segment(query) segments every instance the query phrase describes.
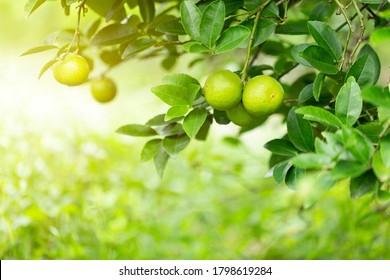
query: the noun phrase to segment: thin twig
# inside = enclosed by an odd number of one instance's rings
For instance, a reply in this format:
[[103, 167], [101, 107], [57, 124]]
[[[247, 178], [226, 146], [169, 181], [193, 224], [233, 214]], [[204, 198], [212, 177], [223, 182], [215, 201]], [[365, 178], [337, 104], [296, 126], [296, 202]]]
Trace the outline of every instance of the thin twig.
[[357, 4], [355, 0], [352, 0], [353, 5], [358, 15], [360, 23], [361, 31], [361, 32], [356, 45], [351, 54], [349, 58], [349, 64], [352, 64], [352, 61], [354, 56], [360, 45], [363, 40], [363, 38], [365, 30], [364, 18], [363, 15], [359, 9]]

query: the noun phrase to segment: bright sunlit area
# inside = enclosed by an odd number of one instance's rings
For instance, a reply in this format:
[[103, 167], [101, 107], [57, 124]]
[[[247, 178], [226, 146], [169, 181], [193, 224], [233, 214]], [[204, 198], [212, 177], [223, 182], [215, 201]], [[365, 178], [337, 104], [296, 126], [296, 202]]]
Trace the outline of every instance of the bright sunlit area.
[[[112, 102], [100, 104], [92, 98], [88, 84], [76, 87], [62, 86], [54, 80], [51, 68], [38, 80], [41, 69], [46, 62], [56, 56], [56, 50], [28, 56], [20, 56], [23, 52], [42, 43], [47, 35], [59, 29], [73, 27], [76, 20], [75, 13], [66, 18], [56, 1], [45, 5], [29, 17], [25, 16], [21, 1], [0, 1], [0, 111], [2, 115], [0, 125], [0, 259], [386, 259], [390, 258], [389, 216], [371, 206], [370, 196], [350, 200], [348, 187], [341, 183], [323, 196], [312, 207], [302, 207], [307, 195], [277, 184], [270, 175], [268, 163], [270, 154], [263, 146], [268, 140], [285, 135], [286, 129], [281, 116], [275, 114], [262, 125], [236, 139], [239, 128], [232, 124], [225, 126], [213, 124], [206, 141], [191, 141], [190, 145], [174, 159], [169, 161], [163, 179], [159, 178], [152, 161], [142, 162], [139, 155], [148, 138], [124, 136], [115, 131], [125, 124], [142, 124], [168, 108], [151, 92], [151, 88], [159, 84], [164, 76], [173, 72], [187, 73], [204, 82], [208, 74], [221, 65], [232, 70], [238, 70], [238, 65], [229, 62], [229, 55], [213, 60], [204, 60], [189, 68], [192, 57], [182, 56], [171, 72], [161, 68], [161, 57], [144, 60], [130, 59], [106, 74], [117, 84], [118, 94]], [[98, 77], [104, 70], [103, 63], [97, 59], [91, 77]], [[92, 57], [97, 55], [92, 47], [87, 53]]]

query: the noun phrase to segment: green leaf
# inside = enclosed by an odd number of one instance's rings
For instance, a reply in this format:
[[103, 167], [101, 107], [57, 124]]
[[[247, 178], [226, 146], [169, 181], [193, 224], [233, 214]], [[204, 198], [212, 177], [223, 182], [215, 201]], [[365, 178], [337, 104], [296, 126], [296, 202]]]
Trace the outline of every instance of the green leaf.
[[381, 68], [381, 64], [378, 56], [374, 49], [368, 44], [365, 44], [361, 49], [358, 56], [359, 58], [364, 55], [367, 54], [372, 58], [372, 60], [374, 68], [373, 78], [372, 79], [374, 85], [378, 80], [380, 75]]
[[183, 49], [187, 52], [192, 53], [200, 53], [209, 52], [209, 49], [201, 43], [193, 42], [188, 42], [183, 45]]
[[297, 188], [297, 184], [306, 172], [305, 170], [297, 167], [292, 166], [288, 171], [285, 178], [285, 182], [288, 187], [292, 190], [296, 190]]
[[167, 164], [169, 159], [169, 156], [167, 152], [161, 147], [160, 149], [154, 158], [154, 162], [156, 170], [160, 178], [162, 178]]
[[341, 88], [337, 96], [335, 105], [336, 115], [343, 123], [350, 127], [354, 125], [360, 116], [363, 106], [363, 102], [359, 85], [355, 81], [354, 77], [350, 77], [347, 81]]
[[122, 59], [129, 57], [130, 57], [149, 48], [155, 45], [156, 43], [156, 41], [152, 39], [148, 38], [141, 38], [134, 41], [130, 42], [122, 54]]
[[298, 97], [298, 104], [301, 105], [310, 100], [313, 96], [314, 87], [313, 83], [306, 85], [301, 91]]
[[210, 49], [213, 47], [221, 32], [223, 28], [224, 23], [225, 11], [225, 3], [221, 0], [217, 0], [208, 5], [204, 11], [201, 18], [200, 29], [200, 34], [201, 40], [204, 45]]
[[317, 122], [321, 124], [330, 128], [334, 128], [336, 129], [342, 127], [342, 123], [339, 118], [330, 112], [322, 108], [314, 106], [306, 106], [298, 109], [296, 111], [297, 114], [303, 114], [305, 119], [308, 120]]
[[213, 116], [215, 120], [218, 124], [225, 125], [229, 124], [231, 122], [228, 116], [227, 115], [226, 111], [220, 111], [216, 109], [214, 109], [213, 114]]
[[98, 31], [92, 39], [91, 42], [92, 45], [101, 46], [118, 44], [124, 42], [133, 40], [140, 36], [138, 32], [137, 27], [132, 23], [123, 24], [115, 23], [107, 26]]
[[188, 112], [189, 108], [188, 106], [174, 106], [169, 109], [168, 110], [165, 116], [165, 121], [167, 121], [175, 118], [182, 117]]
[[380, 107], [378, 109], [378, 116], [380, 123], [388, 123], [386, 122], [390, 121], [390, 108]]
[[275, 165], [273, 169], [273, 176], [275, 180], [278, 184], [283, 184], [285, 180], [286, 175], [288, 171], [292, 166], [292, 165], [289, 160], [285, 160], [287, 161], [283, 161]]
[[384, 28], [379, 28], [374, 30], [371, 34], [370, 38], [370, 42], [375, 46], [380, 46], [386, 44], [387, 47], [390, 42], [390, 27], [382, 27]]
[[177, 119], [166, 121], [165, 118], [165, 114], [160, 114], [148, 120], [145, 125], [152, 127], [155, 126], [164, 126], [171, 123], [175, 122], [179, 119]]
[[211, 115], [209, 115], [197, 134], [196, 133], [195, 139], [203, 141], [204, 140], [207, 138], [209, 130], [213, 121], [213, 119]]
[[38, 79], [40, 79], [44, 73], [54, 65], [57, 61], [58, 60], [53, 59], [55, 60], [51, 60], [44, 65], [40, 72], [38, 76]]
[[304, 59], [312, 65], [313, 67], [326, 74], [333, 75], [337, 74], [338, 73], [338, 69], [337, 65], [331, 56], [326, 50], [319, 46], [309, 46], [302, 51], [298, 53], [299, 56]]
[[27, 17], [28, 16], [30, 15], [43, 4], [48, 0], [28, 0], [24, 8], [24, 11]]
[[215, 52], [217, 54], [230, 51], [236, 48], [250, 36], [251, 32], [249, 28], [242, 26], [238, 25], [240, 26], [233, 26], [225, 30], [221, 35], [217, 42]]
[[359, 86], [363, 88], [375, 84], [378, 77], [376, 77], [377, 74], [379, 70], [378, 69], [374, 59], [371, 55], [367, 54], [364, 54], [356, 60], [350, 68], [345, 78], [346, 80], [350, 77], [353, 76], [359, 85]]
[[157, 155], [157, 154], [161, 148], [162, 144], [162, 140], [160, 139], [152, 139], [145, 144], [141, 152], [141, 161], [145, 162], [150, 160]]
[[373, 142], [378, 142], [379, 140], [379, 136], [382, 132], [383, 131], [383, 127], [380, 123], [379, 121], [373, 121], [357, 126], [357, 128]]
[[193, 110], [185, 117], [183, 124], [183, 128], [187, 135], [192, 139], [194, 139], [197, 134], [204, 123], [207, 117], [207, 112], [205, 109], [201, 108], [197, 108]]
[[327, 24], [323, 22], [319, 21], [308, 21], [308, 29], [310, 33], [313, 37], [317, 44], [325, 50], [331, 55], [333, 59], [339, 61], [342, 55], [342, 45], [338, 37], [336, 32]]
[[163, 139], [163, 146], [165, 150], [169, 155], [169, 156], [173, 158], [177, 156], [188, 144], [190, 142], [190, 138], [186, 135], [182, 135], [170, 136]]
[[309, 20], [312, 21], [324, 21], [330, 14], [331, 10], [331, 6], [329, 3], [325, 2], [320, 2], [313, 8], [309, 15]]
[[244, 6], [248, 11], [252, 11], [256, 9], [262, 4], [266, 1], [264, 0], [244, 0]]
[[352, 179], [350, 183], [350, 197], [353, 199], [359, 198], [369, 193], [372, 193], [378, 189], [379, 183], [379, 182], [374, 173], [371, 170], [358, 177]]
[[290, 20], [285, 23], [285, 24], [277, 26], [275, 30], [276, 35], [277, 34], [294, 35], [305, 35], [309, 33], [307, 27], [307, 20]]
[[318, 103], [319, 99], [323, 85], [324, 80], [325, 76], [325, 74], [323, 73], [319, 73], [316, 77], [316, 78], [313, 84], [313, 94], [314, 98]]
[[342, 130], [343, 143], [345, 148], [353, 155], [356, 160], [364, 164], [369, 164], [370, 159], [374, 152], [374, 148], [372, 142], [363, 134], [357, 129], [345, 127], [343, 127]]
[[318, 138], [315, 139], [315, 150], [317, 154], [320, 154], [325, 155], [331, 158], [334, 158], [338, 156], [343, 148], [341, 144], [336, 141], [334, 134], [327, 132], [323, 132], [323, 134], [326, 140], [326, 142], [323, 141]]
[[291, 142], [285, 139], [273, 139], [265, 144], [264, 147], [268, 150], [275, 154], [284, 156], [288, 156], [288, 157], [297, 155], [298, 153], [297, 149], [294, 146]]
[[313, 150], [314, 146], [314, 138], [312, 128], [310, 122], [302, 118], [304, 117], [296, 114], [296, 108], [294, 107], [289, 111], [287, 119], [287, 125], [288, 135], [290, 140], [294, 145], [298, 149], [304, 152], [308, 152]]
[[183, 134], [185, 133], [181, 124], [179, 123], [171, 123], [167, 125], [160, 127], [156, 127], [155, 129], [161, 137], [162, 136], [170, 136]]
[[380, 4], [386, 2], [386, 0], [357, 0], [360, 2], [367, 4]]
[[58, 47], [53, 45], [43, 45], [45, 46], [40, 46], [32, 48], [22, 53], [21, 56], [24, 56], [29, 55], [46, 51], [54, 49], [58, 49]]
[[[274, 33], [276, 25], [274, 21], [270, 19], [264, 18], [260, 18], [260, 20], [258, 21], [254, 36], [253, 47], [257, 46], [261, 44], [270, 38], [270, 36]], [[243, 23], [243, 25], [247, 27], [251, 30], [252, 30], [254, 23], [254, 18]], [[245, 48], [247, 47], [249, 41], [248, 37], [241, 45], [240, 47]]]
[[187, 74], [181, 73], [174, 73], [172, 74], [171, 74], [164, 76], [162, 80], [164, 84], [168, 84], [180, 86], [187, 87], [191, 84], [197, 85], [200, 86], [200, 84], [198, 80]]
[[151, 90], [155, 95], [159, 97], [162, 101], [171, 106], [192, 106], [195, 97], [201, 86], [192, 84], [188, 87], [166, 84], [167, 85], [162, 85], [154, 87]]
[[367, 171], [367, 165], [362, 164], [357, 162], [350, 161], [346, 161], [342, 160], [344, 161], [339, 161], [331, 172], [331, 176], [336, 180], [340, 180], [348, 178], [354, 178], [358, 177]]
[[380, 151], [376, 151], [372, 159], [372, 168], [376, 176], [381, 182], [385, 182], [389, 180], [390, 180], [390, 168], [386, 168], [386, 167], [384, 164]]
[[390, 168], [390, 135], [387, 135], [381, 139], [380, 146], [380, 153], [383, 163], [386, 168]]
[[136, 124], [130, 124], [121, 127], [116, 130], [117, 133], [126, 135], [131, 136], [139, 136], [144, 137], [157, 135], [157, 132], [149, 126]]
[[297, 167], [305, 169], [318, 169], [327, 168], [333, 165], [331, 158], [328, 155], [311, 153], [303, 153], [298, 155], [291, 159], [292, 164]]
[[111, 7], [107, 13], [106, 18], [106, 22], [109, 22], [118, 12], [122, 10], [124, 5], [126, 2], [126, 0], [116, 0], [112, 5]]
[[298, 63], [308, 67], [312, 67], [312, 65], [306, 60], [302, 58], [299, 54], [300, 53], [304, 51], [304, 50], [310, 46], [314, 46], [313, 45], [304, 43], [306, 44], [300, 44], [295, 46], [291, 49], [291, 53], [295, 61], [298, 62]]
[[87, 38], [90, 39], [91, 39], [93, 35], [97, 32], [101, 23], [101, 19], [99, 18], [94, 21], [88, 24], [85, 29], [84, 33]]
[[181, 15], [181, 19], [183, 26], [184, 29], [189, 36], [196, 41], [200, 42], [201, 40], [200, 33], [201, 13], [196, 5], [191, 1], [185, 1], [181, 4], [180, 9]]
[[142, 1], [138, 1], [138, 4], [140, 11], [142, 17], [145, 22], [151, 22], [154, 18], [155, 14], [155, 10], [154, 1], [152, 0], [140, 0]]
[[185, 35], [187, 34], [183, 27], [182, 23], [177, 19], [171, 19], [173, 20], [166, 21], [161, 23], [157, 25], [156, 30], [162, 33], [169, 35]]
[[378, 107], [382, 107], [390, 110], [390, 93], [388, 88], [381, 88], [377, 86], [372, 86], [367, 88], [363, 89], [362, 94], [362, 96], [365, 101], [370, 103]]

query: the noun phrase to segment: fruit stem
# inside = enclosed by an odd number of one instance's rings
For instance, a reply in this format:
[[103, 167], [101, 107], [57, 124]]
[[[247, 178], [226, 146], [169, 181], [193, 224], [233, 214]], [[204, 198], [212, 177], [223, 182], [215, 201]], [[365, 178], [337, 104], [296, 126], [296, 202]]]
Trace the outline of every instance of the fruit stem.
[[248, 74], [248, 68], [251, 56], [251, 51], [254, 40], [254, 38], [260, 16], [265, 7], [272, 1], [270, 0], [266, 0], [263, 4], [259, 6], [257, 10], [256, 15], [251, 33], [247, 48], [247, 53], [245, 62], [244, 67], [241, 73], [241, 79], [244, 84], [246, 83]]
[[83, 10], [84, 14], [86, 10], [85, 5], [88, 0], [82, 0], [82, 2], [75, 8], [78, 9], [77, 18], [77, 22], [75, 30], [75, 33], [71, 43], [70, 44], [67, 50], [66, 54], [68, 54], [76, 41], [76, 46], [75, 53], [77, 54], [79, 50], [81, 33], [80, 32], [81, 13]]
[[349, 58], [349, 64], [352, 64], [352, 61], [354, 56], [360, 45], [360, 44], [363, 40], [363, 38], [365, 30], [364, 18], [363, 15], [359, 9], [359, 8], [355, 0], [352, 0], [353, 5], [358, 15], [360, 23], [361, 31], [356, 45], [351, 53], [350, 57]]

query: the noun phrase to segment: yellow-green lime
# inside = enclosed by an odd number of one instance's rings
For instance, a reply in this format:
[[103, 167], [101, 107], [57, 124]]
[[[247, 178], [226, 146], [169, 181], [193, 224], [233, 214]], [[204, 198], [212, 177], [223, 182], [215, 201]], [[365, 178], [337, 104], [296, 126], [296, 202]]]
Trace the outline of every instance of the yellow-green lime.
[[234, 73], [228, 70], [220, 70], [210, 75], [207, 79], [204, 86], [204, 93], [206, 101], [214, 108], [218, 110], [224, 111], [232, 108], [238, 105], [241, 100], [242, 94], [242, 83], [239, 77]]
[[390, 179], [390, 168], [387, 168], [384, 164], [381, 155], [379, 151], [377, 151], [374, 155], [372, 161], [372, 167], [375, 174], [378, 179], [382, 182], [384, 182]]
[[275, 79], [269, 76], [263, 75], [261, 76], [257, 76], [249, 80], [244, 89], [242, 100], [244, 106], [247, 112], [254, 116], [267, 116], [275, 112], [283, 102], [284, 96], [284, 92], [283, 88], [279, 82]]
[[53, 65], [53, 73], [54, 77], [59, 83], [70, 86], [75, 86], [79, 85], [83, 83], [88, 79], [89, 73], [89, 65], [86, 59], [80, 55], [76, 54], [69, 53], [67, 54]]
[[99, 102], [104, 103], [111, 101], [116, 95], [116, 86], [114, 82], [109, 78], [105, 77], [100, 77], [102, 78], [91, 81], [91, 92], [95, 100]]
[[263, 122], [267, 118], [266, 116], [256, 117], [252, 115], [251, 115], [247, 112], [241, 102], [235, 107], [226, 111], [226, 113], [230, 120], [235, 124], [242, 127], [254, 127], [258, 125]]

